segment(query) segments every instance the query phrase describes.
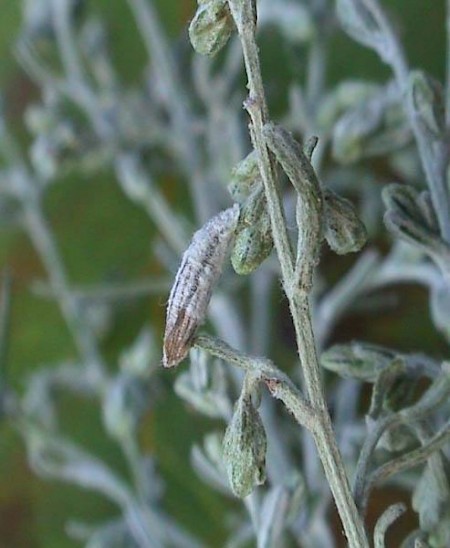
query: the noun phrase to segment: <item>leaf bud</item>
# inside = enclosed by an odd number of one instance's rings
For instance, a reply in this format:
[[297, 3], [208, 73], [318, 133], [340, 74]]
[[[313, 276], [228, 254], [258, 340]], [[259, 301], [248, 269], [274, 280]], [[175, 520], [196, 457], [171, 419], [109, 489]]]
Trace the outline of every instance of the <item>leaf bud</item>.
[[219, 52], [227, 42], [234, 29], [234, 23], [226, 0], [204, 0], [199, 3], [197, 11], [189, 27], [189, 35], [192, 46], [199, 53], [204, 55], [213, 56]]
[[244, 388], [236, 405], [233, 416], [226, 430], [223, 442], [223, 456], [231, 488], [236, 496], [243, 498], [250, 494], [255, 487], [264, 483], [266, 478], [265, 469], [265, 460], [267, 444], [266, 434], [260, 417], [252, 402], [251, 396]]
[[324, 200], [324, 229], [325, 237], [331, 249], [338, 254], [344, 254], [359, 251], [365, 244], [367, 240], [367, 232], [365, 226], [359, 218], [353, 205], [349, 200], [339, 196], [330, 190], [326, 189], [323, 194]]
[[260, 173], [257, 160], [257, 152], [254, 150], [236, 165], [232, 171], [231, 180], [228, 186], [228, 190], [232, 197], [239, 203], [243, 203], [252, 193], [260, 183]]
[[241, 213], [231, 257], [232, 266], [236, 272], [241, 275], [247, 275], [256, 269], [268, 256], [272, 250], [273, 246], [273, 242], [270, 219], [266, 207], [266, 200], [262, 188], [260, 188], [252, 194], [244, 204]]

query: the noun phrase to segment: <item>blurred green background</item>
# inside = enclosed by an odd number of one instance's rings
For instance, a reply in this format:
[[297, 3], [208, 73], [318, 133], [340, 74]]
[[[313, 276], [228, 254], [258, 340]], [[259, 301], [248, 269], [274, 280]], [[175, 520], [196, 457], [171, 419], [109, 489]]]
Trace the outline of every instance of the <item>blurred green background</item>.
[[[125, 199], [114, 182], [112, 173], [103, 172], [90, 179], [72, 176], [53, 186], [47, 198], [46, 208], [71, 280], [75, 284], [137, 280], [157, 271], [150, 248], [152, 226], [143, 212]], [[5, 425], [0, 430], [0, 548], [64, 548], [77, 545], [65, 536], [64, 526], [69, 517], [94, 523], [112, 515], [116, 510], [102, 498], [62, 484], [42, 482], [29, 471], [23, 446], [17, 435]], [[187, 411], [172, 392], [173, 374], [167, 373], [166, 389], [157, 406], [144, 422], [141, 433], [142, 446], [156, 453], [160, 468], [167, 480], [167, 505], [179, 520], [213, 547], [223, 545], [224, 533], [223, 523], [224, 501], [195, 477], [189, 466], [189, 444], [215, 425]], [[33, 249], [23, 234], [16, 229], [3, 228], [0, 232], [0, 263], [10, 267], [13, 275], [13, 313], [8, 368], [10, 381], [20, 390], [27, 373], [43, 365], [76, 355], [71, 340], [55, 304], [35, 296], [28, 288], [35, 279], [45, 279], [45, 274]], [[389, 0], [384, 3], [399, 15], [400, 29], [412, 65], [423, 67], [436, 77], [443, 80], [445, 63], [444, 0]], [[21, 118], [27, 105], [37, 98], [37, 91], [18, 66], [13, 55], [13, 44], [19, 28], [21, 4], [18, 0], [0, 0], [0, 85], [6, 100], [8, 120], [19, 134], [24, 134]], [[381, 321], [359, 328], [357, 336], [407, 349], [411, 340], [420, 341], [421, 350], [442, 353], [446, 350], [442, 339], [434, 333], [427, 318], [426, 296], [420, 291], [410, 292], [402, 300], [402, 310]], [[108, 22], [117, 67], [124, 81], [138, 82], [146, 61], [146, 55], [125, 0], [89, 0], [90, 5]], [[125, 467], [117, 448], [101, 432], [101, 421], [95, 404], [82, 404], [72, 397], [61, 401], [64, 429], [124, 474]], [[165, 298], [145, 298], [122, 306], [115, 315], [113, 329], [104, 344], [105, 353], [113, 365], [118, 351], [131, 342], [146, 319], [161, 327]], [[340, 34], [333, 45], [329, 79], [336, 82], [345, 77], [385, 78], [388, 73], [373, 55]], [[186, 0], [157, 0], [157, 4], [165, 27], [172, 39], [186, 38], [185, 25], [194, 10], [194, 2]], [[263, 50], [265, 79], [269, 82], [285, 82], [294, 75], [285, 73], [285, 63], [279, 63], [278, 41], [266, 35], [267, 47]], [[345, 339], [354, 336], [352, 321], [347, 321], [335, 336]], [[401, 320], [406, 316], [419, 318], [403, 329]]]

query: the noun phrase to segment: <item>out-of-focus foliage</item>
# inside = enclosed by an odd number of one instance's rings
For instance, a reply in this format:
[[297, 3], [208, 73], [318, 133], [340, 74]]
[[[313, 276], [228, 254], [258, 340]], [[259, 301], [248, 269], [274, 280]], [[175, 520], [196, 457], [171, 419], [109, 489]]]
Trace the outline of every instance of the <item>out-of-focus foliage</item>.
[[[211, 303], [209, 326], [239, 349], [257, 354], [275, 354], [278, 364], [295, 375], [295, 353], [281, 300], [264, 201], [256, 188], [235, 188], [241, 173], [235, 166], [250, 152], [241, 105], [245, 97], [239, 45], [234, 41], [228, 15], [220, 12], [221, 41], [205, 40], [199, 14], [190, 27], [205, 54], [222, 49], [213, 61], [190, 52], [187, 28], [195, 13], [194, 2], [131, 0], [127, 2], [30, 0], [22, 2], [0, 1], [0, 79], [3, 88], [1, 140], [3, 155], [0, 176], [0, 257], [13, 282], [4, 281], [2, 327], [0, 363], [5, 420], [0, 430], [0, 546], [148, 546], [247, 545], [257, 536], [258, 546], [293, 546], [299, 534], [307, 545], [333, 546], [336, 533], [329, 521], [330, 494], [313, 449], [266, 396], [258, 412], [267, 431], [267, 485], [240, 505], [230, 490], [222, 457], [222, 437], [238, 397], [241, 378], [226, 365], [192, 349], [189, 366], [175, 376], [160, 371], [162, 320], [170, 282], [192, 232], [230, 200], [230, 195], [250, 210], [248, 223], [243, 219], [232, 266], [244, 275], [260, 267], [248, 280], [227, 272]], [[264, 79], [271, 107], [301, 139], [317, 133], [321, 140], [313, 158], [323, 183], [353, 200], [369, 231], [369, 247], [353, 260], [339, 259], [324, 250], [314, 298], [316, 336], [320, 349], [356, 338], [387, 345], [382, 347], [360, 343], [331, 348], [322, 355], [322, 366], [344, 377], [374, 384], [366, 425], [358, 408], [362, 390], [352, 380], [334, 381], [329, 393], [338, 440], [350, 468], [355, 470], [358, 451], [382, 420], [397, 422], [381, 438], [372, 469], [405, 450], [429, 444], [438, 434], [419, 422], [412, 432], [403, 423], [424, 405], [436, 432], [449, 414], [441, 406], [449, 369], [440, 363], [449, 339], [448, 255], [418, 161], [411, 128], [394, 82], [372, 53], [351, 42], [336, 26], [333, 2], [258, 1]], [[444, 80], [444, 2], [436, 0], [432, 10], [420, 0], [388, 2], [413, 65], [425, 70], [411, 74], [409, 96], [431, 139], [442, 138], [442, 91], [433, 79]], [[448, 546], [448, 453], [438, 452], [412, 473], [390, 477], [391, 484], [413, 493], [411, 506], [418, 516], [404, 529], [420, 528], [431, 546]], [[262, 440], [249, 457], [249, 467], [236, 473], [228, 449], [228, 474], [247, 491], [262, 478]], [[363, 44], [383, 50], [372, 22]], [[286, 192], [287, 219], [295, 226], [291, 194]], [[405, 285], [394, 305], [386, 287]], [[385, 211], [386, 226], [401, 243], [391, 243], [380, 220]], [[349, 34], [358, 39], [360, 21], [353, 21]], [[261, 424], [253, 425], [261, 439]], [[432, 359], [414, 352], [430, 352]]]

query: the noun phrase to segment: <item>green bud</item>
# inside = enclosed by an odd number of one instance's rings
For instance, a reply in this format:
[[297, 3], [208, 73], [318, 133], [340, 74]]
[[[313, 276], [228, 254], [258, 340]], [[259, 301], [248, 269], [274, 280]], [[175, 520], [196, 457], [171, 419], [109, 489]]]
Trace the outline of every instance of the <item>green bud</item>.
[[264, 219], [251, 227], [244, 228], [237, 233], [231, 257], [231, 263], [236, 273], [242, 275], [247, 275], [254, 271], [270, 254], [273, 248], [273, 241], [269, 219]]
[[192, 46], [199, 53], [204, 55], [213, 56], [219, 52], [227, 42], [234, 29], [234, 23], [226, 0], [215, 0], [205, 1], [200, 2], [196, 13], [189, 27], [189, 35]]
[[409, 77], [408, 88], [409, 98], [417, 116], [430, 133], [436, 137], [440, 137], [445, 131], [445, 111], [442, 88], [439, 83], [421, 71], [416, 70], [411, 72]]
[[259, 188], [250, 196], [244, 204], [242, 209], [235, 240], [231, 256], [231, 262], [234, 269], [239, 275], [247, 275], [256, 269], [268, 256], [272, 250], [273, 246], [273, 241], [270, 220], [267, 210], [263, 189]]
[[324, 207], [325, 219], [324, 226], [325, 237], [331, 249], [338, 254], [344, 254], [359, 251], [365, 244], [367, 240], [367, 232], [364, 225], [358, 216], [354, 207], [350, 201], [339, 196], [330, 190], [326, 189], [323, 194], [324, 198]]
[[380, 346], [362, 343], [355, 342], [343, 345], [336, 345], [321, 354], [321, 363], [323, 367], [336, 373], [344, 378], [351, 378], [373, 383], [375, 382], [379, 374], [396, 356], [395, 352]]
[[232, 171], [231, 181], [228, 186], [228, 190], [235, 201], [242, 204], [252, 193], [259, 184], [260, 180], [260, 174], [257, 159], [257, 154], [254, 150], [238, 163]]
[[243, 391], [236, 405], [233, 416], [226, 430], [223, 442], [223, 456], [231, 488], [236, 496], [243, 498], [250, 494], [255, 486], [263, 484], [265, 480], [265, 461], [267, 442], [265, 431], [260, 417], [252, 402], [251, 397], [247, 392]]

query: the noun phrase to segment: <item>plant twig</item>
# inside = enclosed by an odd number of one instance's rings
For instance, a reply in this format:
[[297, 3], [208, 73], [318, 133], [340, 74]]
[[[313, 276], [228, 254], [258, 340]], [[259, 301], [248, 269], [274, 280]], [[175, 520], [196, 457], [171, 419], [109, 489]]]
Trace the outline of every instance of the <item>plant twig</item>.
[[[251, 119], [251, 133], [254, 146], [257, 152], [271, 223], [274, 241], [281, 268], [283, 286], [289, 301], [291, 313], [296, 331], [297, 345], [309, 402], [316, 410], [320, 419], [314, 435], [318, 451], [339, 512], [350, 547], [365, 548], [368, 544], [363, 524], [352, 497], [348, 480], [338, 448], [324, 397], [311, 320], [308, 295], [300, 295], [293, 283], [295, 278], [293, 254], [287, 234], [286, 225], [273, 160], [264, 137], [264, 127], [269, 120], [268, 111], [261, 74], [258, 48], [255, 35], [256, 27], [255, 3], [250, 0], [229, 0], [230, 8], [241, 40], [248, 81], [249, 97], [245, 104]], [[309, 223], [306, 218], [303, 223]]]
[[406, 506], [402, 503], [398, 503], [388, 507], [383, 513], [378, 520], [375, 526], [374, 533], [374, 548], [385, 548], [385, 537], [387, 529], [406, 511]]
[[268, 359], [249, 356], [234, 349], [223, 341], [217, 338], [205, 334], [196, 336], [193, 342], [193, 345], [206, 351], [212, 355], [255, 375], [255, 379], [265, 383], [273, 397], [282, 401], [286, 407], [293, 415], [299, 424], [311, 431], [315, 430], [316, 417], [314, 412], [310, 405], [306, 403], [300, 392], [293, 384], [287, 376], [281, 371]]

